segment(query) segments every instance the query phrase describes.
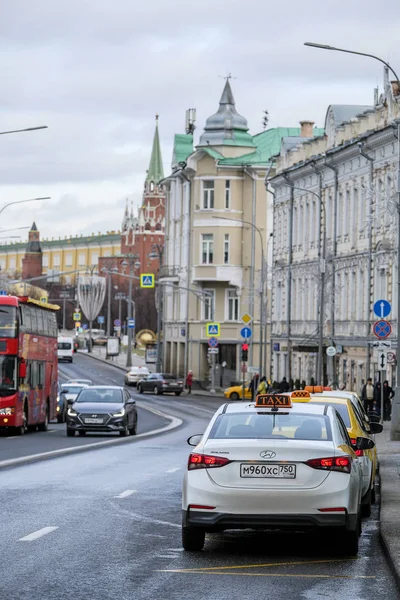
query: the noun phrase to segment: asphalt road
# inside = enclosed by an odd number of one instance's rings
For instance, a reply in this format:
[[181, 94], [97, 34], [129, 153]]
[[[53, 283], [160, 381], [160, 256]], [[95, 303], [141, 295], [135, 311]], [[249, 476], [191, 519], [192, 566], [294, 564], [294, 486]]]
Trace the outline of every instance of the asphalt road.
[[202, 431], [213, 411], [213, 400], [162, 398], [149, 395], [140, 397], [150, 405], [182, 419], [182, 426], [161, 436], [138, 439], [134, 442], [11, 469], [0, 471], [0, 503], [2, 507], [0, 526], [0, 548], [2, 559], [0, 598], [7, 600], [66, 600], [133, 600], [209, 600], [302, 599], [391, 600], [399, 597], [378, 541], [378, 508], [374, 507], [373, 516], [364, 522], [360, 555], [356, 560], [336, 557], [330, 550], [326, 540], [311, 537], [247, 532], [208, 536], [203, 552], [190, 554], [182, 551], [180, 536], [180, 501], [181, 483], [190, 447], [185, 443], [188, 436]]

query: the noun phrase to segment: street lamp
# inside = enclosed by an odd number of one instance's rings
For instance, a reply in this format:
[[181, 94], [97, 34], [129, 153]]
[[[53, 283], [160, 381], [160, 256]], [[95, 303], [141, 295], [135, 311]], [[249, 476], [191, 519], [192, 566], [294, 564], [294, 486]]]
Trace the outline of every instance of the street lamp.
[[[163, 298], [163, 290], [162, 286], [158, 287], [157, 310], [157, 333], [158, 339], [157, 348], [156, 369], [157, 374], [162, 371], [162, 364], [161, 341], [162, 320]], [[152, 252], [148, 255], [151, 260], [158, 259], [159, 263], [158, 275], [160, 275], [161, 268], [163, 264], [164, 246], [160, 244], [152, 244]]]
[[48, 126], [44, 125], [45, 126], [39, 126], [26, 128], [22, 129], [5, 131], [0, 132], [0, 135], [14, 134], [15, 133], [28, 132], [46, 129], [48, 129]]
[[117, 302], [118, 300], [118, 317], [120, 325], [121, 328], [122, 318], [122, 303], [121, 305], [122, 300], [127, 300], [126, 295], [120, 292], [116, 293], [114, 298]]
[[30, 202], [37, 201], [48, 200], [52, 198], [50, 197], [38, 197], [34, 198], [24, 200], [16, 201], [15, 201], [8, 203], [1, 208], [0, 210], [0, 214], [8, 207], [15, 204], [25, 203]]
[[118, 273], [118, 268], [114, 266], [111, 270], [104, 267], [100, 270], [106, 274], [107, 280], [108, 289], [107, 304], [107, 318], [106, 333], [109, 338], [111, 334], [111, 298], [112, 278], [112, 274]]
[[[395, 401], [393, 407], [393, 411], [391, 423], [391, 440], [396, 441], [400, 441], [400, 362], [399, 358], [400, 342], [400, 123], [397, 124], [398, 160], [397, 158], [398, 170], [397, 209], [398, 213], [397, 232], [397, 353], [396, 380]], [[394, 70], [387, 61], [385, 61], [379, 57], [371, 54], [345, 49], [335, 47], [327, 45], [310, 42], [305, 42], [304, 45], [326, 50], [337, 51], [372, 58], [385, 65], [392, 73], [399, 83], [399, 78]]]
[[260, 237], [261, 255], [261, 278], [260, 301], [260, 318], [259, 341], [260, 348], [259, 349], [259, 364], [260, 376], [261, 376], [263, 364], [263, 333], [264, 311], [264, 297], [265, 275], [265, 267], [264, 269], [265, 261], [263, 243], [264, 243], [262, 234], [260, 229], [253, 223], [249, 221], [239, 219], [235, 219], [227, 217], [213, 216], [213, 218], [231, 221], [246, 224], [252, 227], [257, 231]]
[[126, 365], [128, 368], [132, 367], [132, 335], [135, 328], [129, 327], [129, 321], [135, 318], [135, 314], [133, 315], [132, 305], [134, 305], [134, 313], [136, 313], [135, 307], [132, 296], [132, 284], [134, 276], [134, 269], [140, 268], [141, 264], [138, 259], [139, 255], [135, 254], [136, 255], [126, 255], [126, 260], [121, 261], [121, 266], [125, 267], [129, 265], [129, 271], [130, 275], [129, 279], [128, 298], [128, 313], [127, 317], [128, 325], [128, 337], [127, 358]]

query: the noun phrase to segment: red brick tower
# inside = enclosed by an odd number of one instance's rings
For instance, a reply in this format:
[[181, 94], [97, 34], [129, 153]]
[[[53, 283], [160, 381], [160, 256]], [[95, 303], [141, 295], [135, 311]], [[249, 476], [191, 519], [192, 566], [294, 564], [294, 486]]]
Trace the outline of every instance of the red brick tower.
[[40, 277], [42, 274], [42, 251], [40, 243], [40, 234], [34, 221], [30, 232], [29, 230], [28, 242], [25, 255], [22, 261], [22, 278], [27, 279], [35, 277]]

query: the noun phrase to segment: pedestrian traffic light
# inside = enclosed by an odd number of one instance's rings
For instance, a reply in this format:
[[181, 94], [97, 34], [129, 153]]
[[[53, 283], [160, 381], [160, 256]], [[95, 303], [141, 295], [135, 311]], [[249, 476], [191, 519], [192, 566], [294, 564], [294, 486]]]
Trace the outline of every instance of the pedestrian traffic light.
[[242, 362], [247, 362], [248, 360], [248, 350], [249, 346], [247, 343], [243, 343], [241, 348], [242, 352], [241, 354], [242, 354], [241, 358]]

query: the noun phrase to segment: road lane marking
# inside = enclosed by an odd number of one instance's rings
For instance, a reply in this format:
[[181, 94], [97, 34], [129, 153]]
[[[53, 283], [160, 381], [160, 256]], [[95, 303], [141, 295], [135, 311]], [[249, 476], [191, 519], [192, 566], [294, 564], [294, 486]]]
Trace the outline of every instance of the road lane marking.
[[228, 571], [219, 572], [215, 571], [202, 571], [194, 569], [192, 570], [181, 570], [177, 569], [173, 570], [157, 570], [157, 572], [165, 572], [185, 574], [196, 574], [203, 575], [207, 574], [216, 575], [230, 575], [256, 577], [287, 577], [327, 579], [376, 579], [376, 576], [350, 575], [336, 575], [314, 574], [300, 574], [292, 573], [294, 574], [271, 573], [240, 573], [233, 571], [232, 572]]
[[174, 467], [176, 468], [172, 468], [166, 471], [166, 473], [174, 473], [181, 470], [181, 467]]
[[116, 498], [125, 498], [132, 495], [132, 494], [136, 493], [136, 490], [125, 490], [125, 491], [119, 494], [120, 495], [113, 496]]
[[283, 566], [295, 566], [299, 565], [322, 564], [342, 562], [355, 561], [359, 558], [353, 558], [349, 558], [316, 560], [304, 561], [277, 562], [269, 563], [260, 563], [243, 565], [207, 567], [191, 568], [187, 571], [217, 571], [238, 569], [255, 568], [261, 568]]
[[25, 541], [29, 542], [34, 541], [58, 529], [58, 526], [48, 526], [50, 527], [45, 527], [19, 539], [18, 541]]

